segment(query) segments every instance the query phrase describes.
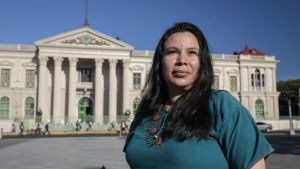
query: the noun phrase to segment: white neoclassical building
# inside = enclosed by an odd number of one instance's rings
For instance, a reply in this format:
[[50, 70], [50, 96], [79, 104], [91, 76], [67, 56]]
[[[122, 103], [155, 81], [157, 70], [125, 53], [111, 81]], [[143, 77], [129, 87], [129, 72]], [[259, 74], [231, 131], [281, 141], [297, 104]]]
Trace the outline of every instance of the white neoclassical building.
[[[11, 122], [15, 120], [25, 119], [33, 121], [50, 121], [57, 124], [74, 123], [77, 119], [92, 120], [100, 125], [113, 121], [118, 121], [120, 117], [126, 110], [130, 110], [133, 116], [140, 99], [140, 91], [145, 82], [145, 77], [151, 65], [153, 55], [153, 51], [146, 50], [142, 51], [134, 50], [134, 47], [115, 38], [96, 31], [87, 26], [79, 29], [36, 41], [34, 45], [0, 45], [0, 67], [1, 73], [0, 96], [0, 124]], [[279, 117], [278, 106], [278, 93], [276, 89], [276, 66], [278, 62], [274, 56], [268, 56], [254, 49], [246, 48], [242, 51], [231, 55], [213, 54], [213, 59], [215, 79], [214, 88], [230, 91], [243, 105], [249, 109], [255, 119], [275, 119]]]

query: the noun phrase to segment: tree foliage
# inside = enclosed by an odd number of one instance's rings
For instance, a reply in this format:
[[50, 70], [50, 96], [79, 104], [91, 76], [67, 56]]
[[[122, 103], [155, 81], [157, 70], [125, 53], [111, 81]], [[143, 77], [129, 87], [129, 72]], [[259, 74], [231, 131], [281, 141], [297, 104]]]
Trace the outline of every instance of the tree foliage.
[[285, 116], [289, 114], [288, 101], [290, 98], [291, 102], [292, 114], [293, 116], [300, 115], [299, 112], [299, 105], [298, 107], [299, 101], [299, 95], [300, 83], [300, 79], [294, 79], [296, 80], [278, 81], [277, 84], [277, 89], [280, 93], [279, 98], [279, 111], [281, 116]]

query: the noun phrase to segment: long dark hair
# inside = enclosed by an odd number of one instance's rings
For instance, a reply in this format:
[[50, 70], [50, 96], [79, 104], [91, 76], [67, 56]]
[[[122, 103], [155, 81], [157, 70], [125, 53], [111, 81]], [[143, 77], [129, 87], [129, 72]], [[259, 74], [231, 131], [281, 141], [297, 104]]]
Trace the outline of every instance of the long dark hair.
[[173, 137], [181, 141], [194, 136], [207, 138], [209, 134], [212, 122], [212, 113], [210, 112], [209, 103], [212, 91], [211, 87], [213, 82], [213, 71], [211, 57], [207, 42], [205, 36], [199, 28], [193, 24], [185, 22], [176, 23], [163, 34], [157, 46], [154, 54], [152, 66], [146, 80], [145, 86], [142, 91], [142, 97], [140, 105], [138, 106], [136, 116], [132, 123], [130, 131], [132, 132], [145, 117], [150, 116], [160, 111], [168, 100], [169, 96], [167, 86], [162, 73], [162, 57], [163, 57], [165, 41], [172, 35], [179, 32], [190, 32], [197, 38], [199, 45], [200, 52], [199, 50], [200, 69], [198, 72], [198, 76], [194, 83], [192, 88], [179, 98], [176, 102], [170, 114], [168, 124], [163, 134], [163, 137]]

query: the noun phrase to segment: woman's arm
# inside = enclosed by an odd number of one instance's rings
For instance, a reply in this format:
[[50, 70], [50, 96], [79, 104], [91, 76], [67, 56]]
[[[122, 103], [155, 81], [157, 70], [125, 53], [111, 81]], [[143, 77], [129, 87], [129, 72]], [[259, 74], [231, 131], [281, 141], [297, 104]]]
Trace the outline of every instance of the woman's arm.
[[255, 164], [251, 169], [265, 169], [265, 163], [264, 158], [262, 159]]

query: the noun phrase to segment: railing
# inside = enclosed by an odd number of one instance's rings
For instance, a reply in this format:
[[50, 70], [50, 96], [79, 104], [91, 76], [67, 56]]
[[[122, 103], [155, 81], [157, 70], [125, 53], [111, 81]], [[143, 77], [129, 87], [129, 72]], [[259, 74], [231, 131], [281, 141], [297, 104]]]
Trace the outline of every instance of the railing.
[[[255, 117], [255, 120], [289, 120], [289, 116], [280, 116], [278, 117]], [[292, 116], [292, 120], [300, 120], [300, 116]]]
[[[41, 120], [43, 119], [39, 116], [35, 117], [37, 118], [22, 118], [18, 117], [16, 118], [12, 118], [0, 119], [0, 123], [6, 123], [9, 125], [15, 124], [16, 131], [20, 131], [19, 127], [22, 121], [24, 126], [24, 131], [35, 129], [37, 128], [38, 122], [41, 126], [42, 130], [44, 130], [45, 124], [48, 122]], [[88, 130], [89, 126], [88, 124], [90, 120], [92, 123], [92, 130], [109, 130], [111, 127], [111, 122], [108, 115], [104, 115], [106, 116], [103, 116], [103, 123], [95, 122], [94, 116], [91, 116], [85, 119], [81, 119], [80, 123], [81, 127], [81, 130], [84, 131]], [[77, 126], [76, 125], [76, 121], [69, 122], [68, 120], [68, 116], [64, 117], [65, 121], [64, 123], [57, 123], [51, 122], [49, 123], [49, 127], [50, 131], [75, 131]], [[129, 126], [129, 124], [128, 120], [129, 116], [123, 115], [118, 115], [117, 117], [116, 115], [116, 120], [114, 123], [115, 129], [119, 130], [121, 123], [121, 122], [125, 121]], [[8, 126], [8, 127], [11, 132], [13, 127]]]

